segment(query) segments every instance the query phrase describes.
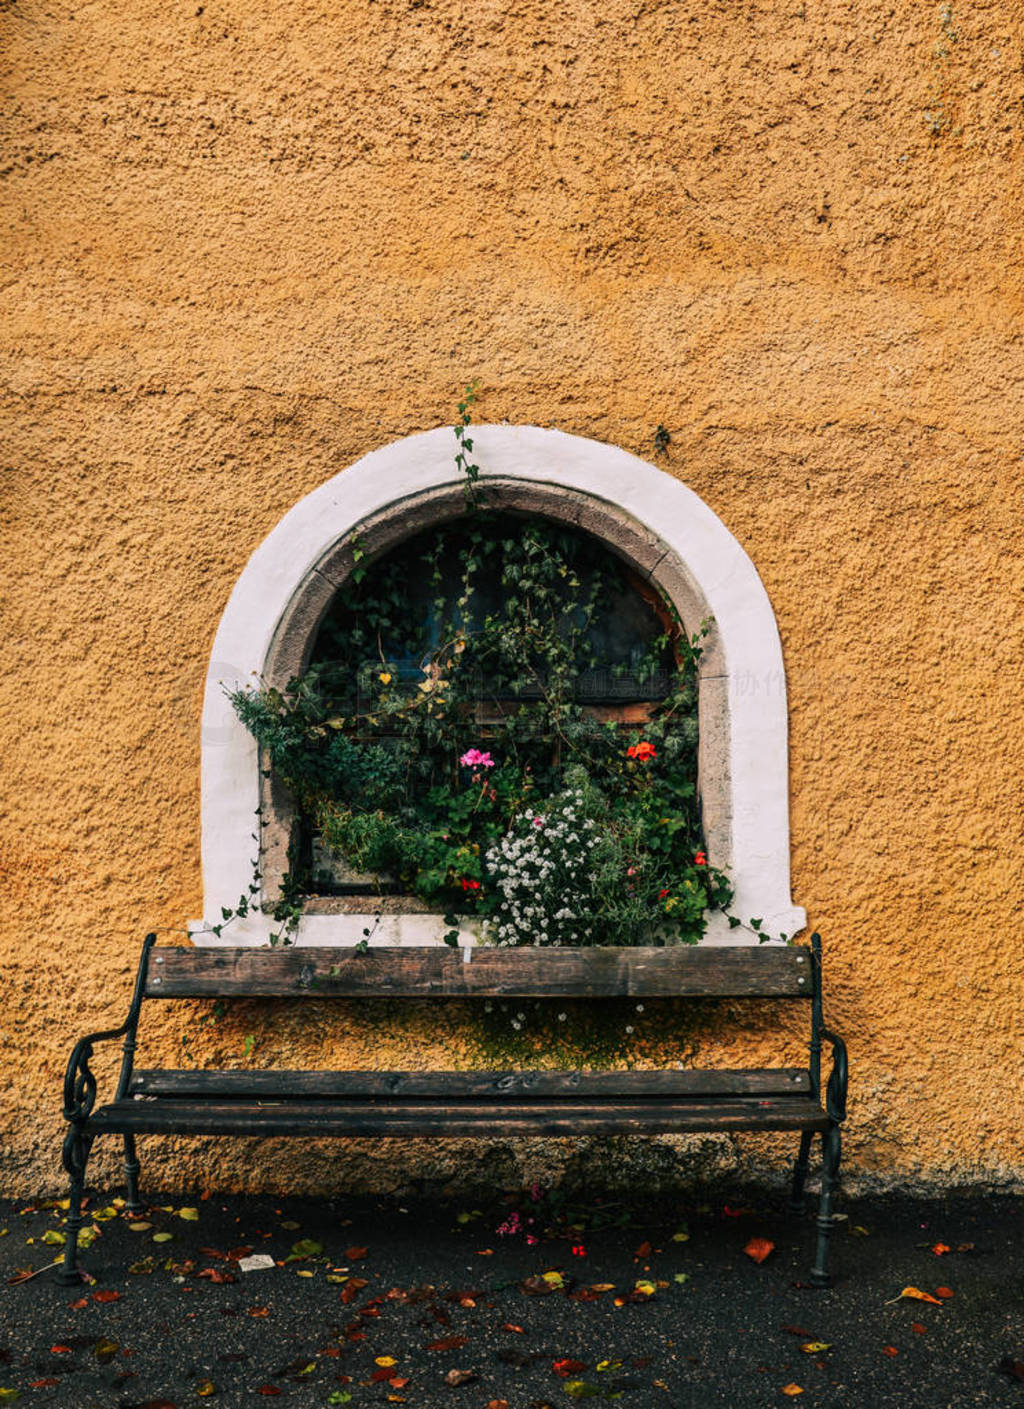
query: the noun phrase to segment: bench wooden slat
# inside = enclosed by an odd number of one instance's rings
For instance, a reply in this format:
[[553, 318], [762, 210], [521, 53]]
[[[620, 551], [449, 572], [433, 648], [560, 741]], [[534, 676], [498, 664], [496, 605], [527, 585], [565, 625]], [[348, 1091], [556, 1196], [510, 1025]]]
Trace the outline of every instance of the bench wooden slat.
[[288, 1135], [367, 1137], [535, 1135], [638, 1134], [718, 1130], [823, 1130], [830, 1122], [816, 1101], [806, 1098], [752, 1097], [745, 1099], [712, 1099], [640, 1104], [626, 1100], [600, 1108], [591, 1102], [510, 1100], [497, 1107], [493, 1102], [407, 1105], [382, 1102], [211, 1102], [126, 1100], [101, 1108], [87, 1121], [92, 1135], [105, 1132], [259, 1136]]
[[810, 1095], [810, 1075], [806, 1069], [675, 1070], [587, 1072], [537, 1071], [423, 1071], [415, 1072], [240, 1070], [215, 1071], [137, 1070], [129, 1085], [129, 1093], [179, 1099], [195, 1097], [251, 1100], [262, 1097], [298, 1100], [302, 1098], [394, 1098], [442, 1101], [513, 1098], [543, 1100], [553, 1096], [605, 1101], [744, 1095]]
[[152, 949], [145, 984], [146, 997], [371, 997], [376, 996], [573, 997], [657, 996], [810, 998], [813, 987], [809, 952], [805, 946], [606, 947], [584, 948], [477, 948], [466, 953], [444, 947], [376, 948], [360, 954], [354, 950], [299, 947], [280, 949], [226, 947]]

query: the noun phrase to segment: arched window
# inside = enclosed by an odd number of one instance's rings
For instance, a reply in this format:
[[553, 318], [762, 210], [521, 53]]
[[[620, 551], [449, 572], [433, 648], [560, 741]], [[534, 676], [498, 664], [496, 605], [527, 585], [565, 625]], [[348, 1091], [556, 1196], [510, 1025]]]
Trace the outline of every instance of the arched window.
[[[588, 628], [602, 663], [572, 682], [590, 717], [633, 724], [655, 705], [669, 659], [657, 659], [656, 641], [665, 635], [665, 609], [689, 637], [711, 622], [700, 659], [697, 764], [702, 819], [709, 861], [729, 873], [735, 892], [732, 913], [788, 935], [802, 927], [803, 915], [789, 900], [786, 710], [780, 646], [770, 605], [749, 558], [705, 504], [669, 475], [615, 448], [536, 428], [480, 427], [472, 433], [482, 472], [477, 491], [491, 527], [540, 520], [598, 560], [615, 563], [615, 602]], [[372, 942], [422, 943], [441, 938], [445, 922], [402, 894], [359, 902], [370, 882], [324, 849], [313, 818], [297, 816], [294, 797], [260, 766], [255, 745], [233, 712], [226, 692], [252, 683], [254, 673], [279, 690], [312, 665], [344, 675], [353, 691], [375, 663], [396, 689], [424, 687], [424, 650], [437, 627], [428, 596], [398, 592], [397, 611], [420, 601], [404, 635], [393, 623], [373, 637], [373, 623], [359, 620], [360, 585], [387, 577], [406, 589], [420, 559], [444, 540], [455, 546], [469, 532], [464, 485], [454, 471], [452, 431], [438, 430], [377, 450], [298, 503], [254, 554], [227, 606], [213, 651], [203, 718], [203, 852], [206, 915], [216, 919], [252, 882], [254, 813], [262, 808], [262, 876], [266, 896], [276, 897], [282, 876], [299, 862], [318, 880], [319, 895], [307, 904], [297, 937], [300, 944], [356, 943], [377, 916]], [[487, 682], [473, 708], [473, 726], [486, 740], [488, 713], [530, 693], [522, 681]], [[233, 924], [224, 942], [262, 942], [274, 927], [267, 916], [252, 914]], [[713, 913], [705, 942], [757, 940]], [[486, 613], [496, 588], [494, 575], [486, 585], [481, 577], [472, 610]], [[359, 710], [340, 715], [348, 729]], [[631, 667], [645, 659], [643, 681]]]

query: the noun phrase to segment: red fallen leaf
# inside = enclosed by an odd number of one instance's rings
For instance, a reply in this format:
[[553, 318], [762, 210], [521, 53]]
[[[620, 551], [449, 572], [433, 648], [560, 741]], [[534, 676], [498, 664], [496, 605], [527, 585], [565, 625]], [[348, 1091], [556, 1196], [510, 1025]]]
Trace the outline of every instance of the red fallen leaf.
[[248, 1315], [255, 1318], [269, 1317], [269, 1308], [265, 1306], [253, 1306], [248, 1309]]
[[883, 1346], [883, 1354], [889, 1357], [895, 1357], [899, 1354], [899, 1350], [895, 1347], [890, 1345]]
[[913, 1286], [908, 1286], [903, 1289], [898, 1297], [893, 1299], [894, 1302], [904, 1298], [916, 1300], [937, 1305], [942, 1305], [942, 1301], [928, 1294]]
[[340, 1348], [332, 1346], [320, 1350], [317, 1354], [322, 1357], [338, 1358], [341, 1354]]
[[228, 1260], [229, 1254], [217, 1249], [209, 1247], [202, 1247], [198, 1250], [200, 1256], [222, 1260]]
[[69, 1303], [69, 1306], [73, 1309], [83, 1309], [88, 1306], [88, 1297], [83, 1297]]
[[645, 1258], [649, 1256], [651, 1252], [651, 1243], [645, 1239], [638, 1247], [634, 1256], [637, 1258]]
[[146, 1401], [136, 1406], [136, 1409], [178, 1409], [177, 1404], [164, 1399]]
[[944, 1286], [936, 1287], [936, 1296], [945, 1300], [953, 1297], [954, 1293], [951, 1288]]
[[394, 1376], [390, 1382], [392, 1388], [399, 1389], [407, 1387], [411, 1381], [410, 1382], [410, 1377]]
[[723, 1214], [725, 1217], [736, 1218], [744, 1216], [750, 1211], [743, 1208], [732, 1208], [728, 1205], [723, 1205]]
[[358, 1342], [366, 1339], [366, 1333], [358, 1330], [350, 1330], [345, 1332], [346, 1340], [353, 1342]]
[[512, 1323], [505, 1323], [502, 1327], [503, 1330], [520, 1334], [525, 1334], [524, 1328], [522, 1326]]
[[226, 1255], [228, 1260], [239, 1260], [252, 1254], [253, 1250], [252, 1246], [241, 1246], [230, 1250]]
[[47, 1377], [30, 1383], [29, 1387], [33, 1389], [58, 1386], [60, 1382], [59, 1378], [53, 1377]]
[[429, 1343], [426, 1347], [427, 1350], [441, 1352], [448, 1351], [460, 1348], [468, 1343], [469, 1337], [458, 1335], [454, 1335]]
[[583, 1372], [588, 1368], [585, 1362], [568, 1358], [564, 1358], [553, 1361], [553, 1370], [556, 1375], [564, 1379]]
[[371, 1376], [371, 1383], [379, 1383], [387, 1381], [389, 1382], [394, 1379], [394, 1368], [386, 1367], [375, 1370]]
[[950, 1246], [940, 1242], [938, 1242], [932, 1246], [931, 1250], [935, 1255], [940, 1256], [950, 1252], [951, 1248]]
[[758, 1264], [762, 1264], [774, 1249], [775, 1245], [772, 1241], [762, 1237], [752, 1237], [744, 1248], [744, 1253]]
[[784, 1325], [780, 1328], [785, 1332], [796, 1335], [805, 1339], [813, 1339], [813, 1333], [805, 1328], [793, 1325]]
[[364, 1259], [368, 1253], [367, 1247], [351, 1247], [345, 1251], [345, 1259], [348, 1261], [356, 1261]]
[[71, 1354], [72, 1352], [71, 1347], [61, 1344], [57, 1344], [50, 1347], [50, 1354]]
[[495, 1399], [488, 1402], [486, 1409], [509, 1409], [508, 1401]]
[[214, 1268], [207, 1268], [201, 1270], [198, 1274], [198, 1278], [210, 1280], [213, 1284], [222, 1284], [235, 1283], [238, 1279], [233, 1273]]
[[585, 1303], [589, 1303], [600, 1299], [601, 1293], [591, 1288], [584, 1287], [579, 1288], [568, 1294], [568, 1299], [579, 1302]]
[[92, 1294], [92, 1300], [101, 1303], [110, 1303], [121, 1299], [121, 1293], [113, 1290], [101, 1290]]
[[350, 1278], [341, 1291], [341, 1301], [345, 1304], [351, 1304], [356, 1298], [361, 1290], [365, 1288], [368, 1284], [367, 1279], [355, 1278]]
[[280, 1396], [283, 1392], [279, 1387], [268, 1384], [256, 1388], [256, 1393], [266, 1396]]
[[913, 1332], [917, 1334], [926, 1334], [926, 1328], [922, 1323], [916, 1322], [912, 1322], [910, 1327]]

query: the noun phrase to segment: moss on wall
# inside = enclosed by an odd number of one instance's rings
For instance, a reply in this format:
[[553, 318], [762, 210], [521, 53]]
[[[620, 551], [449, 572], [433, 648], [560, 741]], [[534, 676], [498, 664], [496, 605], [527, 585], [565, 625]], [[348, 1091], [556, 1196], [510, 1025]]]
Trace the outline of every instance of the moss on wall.
[[[794, 895], [826, 937], [829, 1010], [849, 1035], [854, 1068], [848, 1167], [865, 1179], [1020, 1181], [1020, 968], [1013, 925], [1024, 862], [1019, 823], [1024, 697], [1020, 651], [1021, 185], [1006, 180], [1021, 146], [1021, 18], [1010, 5], [893, 3], [607, 4], [429, 0], [286, 0], [269, 12], [244, 0], [70, 8], [17, 0], [0, 8], [4, 61], [3, 301], [2, 742], [5, 806], [0, 832], [4, 1161], [0, 1189], [25, 1194], [56, 1185], [61, 1071], [72, 1034], [121, 1017], [143, 931], [176, 928], [199, 913], [198, 761], [200, 692], [218, 616], [247, 557], [295, 500], [371, 448], [447, 420], [464, 379], [483, 377], [482, 419], [552, 425], [654, 457], [659, 425], [672, 434], [661, 463], [715, 508], [758, 565], [780, 622], [791, 696]], [[162, 1182], [389, 1187], [411, 1170], [469, 1179], [479, 1152], [469, 1144], [327, 1151], [178, 1141], [160, 1160]], [[324, 1013], [266, 1018], [252, 1058], [385, 1064], [448, 1060], [432, 1010], [355, 1029]], [[763, 1025], [712, 1022], [701, 1060], [755, 1064], [775, 1039]], [[241, 1056], [245, 1022], [195, 1026], [193, 1060]], [[564, 1167], [569, 1147], [526, 1142], [502, 1168]], [[168, 1013], [150, 1021], [153, 1042], [177, 1053], [181, 1033]], [[586, 1168], [622, 1168], [613, 1147], [599, 1145]], [[754, 1168], [754, 1147], [739, 1143], [727, 1158]], [[473, 1061], [481, 1049], [468, 1028], [458, 1050]]]

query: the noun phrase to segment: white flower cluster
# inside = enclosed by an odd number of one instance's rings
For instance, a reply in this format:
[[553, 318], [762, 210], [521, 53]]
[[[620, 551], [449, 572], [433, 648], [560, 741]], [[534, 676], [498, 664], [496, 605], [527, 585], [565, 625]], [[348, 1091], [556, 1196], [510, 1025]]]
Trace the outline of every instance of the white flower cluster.
[[591, 855], [599, 840], [596, 822], [584, 816], [584, 793], [571, 789], [554, 798], [545, 812], [525, 812], [503, 839], [488, 850], [485, 858], [489, 877], [502, 898], [492, 920], [494, 941], [501, 946], [583, 944], [593, 935], [588, 921], [591, 908], [589, 872]]

